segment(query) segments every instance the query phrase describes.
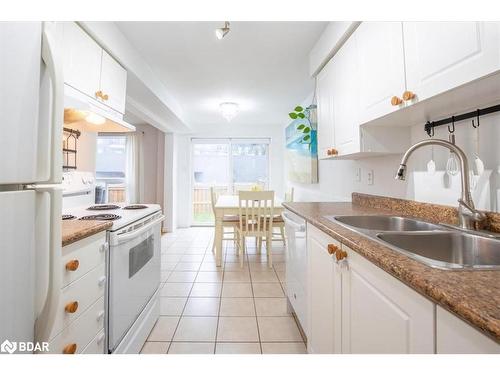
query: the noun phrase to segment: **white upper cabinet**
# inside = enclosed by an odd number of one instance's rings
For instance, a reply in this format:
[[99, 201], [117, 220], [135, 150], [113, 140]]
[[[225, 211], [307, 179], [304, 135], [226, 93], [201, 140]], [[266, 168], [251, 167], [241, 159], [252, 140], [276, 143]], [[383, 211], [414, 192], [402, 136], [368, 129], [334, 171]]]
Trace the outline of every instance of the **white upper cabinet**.
[[120, 65], [105, 51], [103, 51], [101, 72], [100, 89], [102, 92], [105, 99], [104, 102], [109, 106], [123, 114], [125, 110], [126, 92], [127, 71]]
[[126, 86], [127, 74], [126, 70], [105, 51], [87, 34], [74, 22], [69, 22], [64, 24], [64, 34], [63, 38], [64, 48], [64, 82], [77, 90], [123, 114], [125, 110]]
[[332, 74], [332, 62], [329, 62], [317, 76], [317, 90], [318, 106], [317, 110], [318, 126], [317, 132], [318, 144], [318, 154], [319, 158], [324, 158], [331, 155], [334, 145], [333, 109], [332, 82], [333, 81]]
[[500, 57], [499, 24], [492, 22], [404, 22], [403, 27], [407, 85], [408, 89], [417, 95], [418, 100], [424, 100], [497, 71], [500, 67]]
[[72, 22], [68, 22], [64, 24], [64, 35], [63, 39], [64, 51], [64, 64], [63, 71], [65, 83], [91, 97], [95, 98], [96, 93], [99, 89], [100, 83], [101, 70], [102, 48], [76, 24]]
[[[356, 40], [357, 48], [357, 58], [360, 84], [359, 97], [360, 123], [364, 123], [387, 114], [400, 108], [404, 105], [402, 95], [406, 89], [405, 84], [404, 52], [403, 45], [403, 31], [401, 22], [363, 22], [358, 28], [353, 36]], [[390, 103], [393, 97], [400, 98], [394, 104]]]
[[355, 153], [360, 151], [360, 133], [358, 113], [358, 74], [356, 52], [356, 38], [349, 38], [332, 60], [332, 80], [331, 84], [333, 103], [334, 148], [339, 156]]
[[399, 354], [434, 353], [434, 304], [347, 247], [342, 244], [342, 248], [347, 254], [348, 267], [342, 271], [342, 353], [357, 354], [376, 354], [380, 353]]

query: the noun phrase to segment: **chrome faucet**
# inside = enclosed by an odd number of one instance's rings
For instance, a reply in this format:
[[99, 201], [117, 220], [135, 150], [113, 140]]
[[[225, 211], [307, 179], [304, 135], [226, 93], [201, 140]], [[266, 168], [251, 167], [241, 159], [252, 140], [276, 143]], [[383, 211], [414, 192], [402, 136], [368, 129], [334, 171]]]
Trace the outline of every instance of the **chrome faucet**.
[[464, 229], [471, 230], [476, 229], [475, 224], [485, 220], [486, 219], [486, 215], [475, 208], [470, 191], [469, 172], [468, 160], [464, 152], [454, 144], [445, 140], [435, 139], [429, 139], [417, 143], [411, 146], [402, 157], [401, 163], [396, 174], [395, 179], [400, 180], [405, 180], [407, 166], [406, 165], [408, 159], [415, 150], [428, 145], [436, 145], [445, 147], [454, 152], [459, 158], [461, 170], [461, 188], [462, 190], [460, 199], [458, 199], [458, 212], [459, 226]]

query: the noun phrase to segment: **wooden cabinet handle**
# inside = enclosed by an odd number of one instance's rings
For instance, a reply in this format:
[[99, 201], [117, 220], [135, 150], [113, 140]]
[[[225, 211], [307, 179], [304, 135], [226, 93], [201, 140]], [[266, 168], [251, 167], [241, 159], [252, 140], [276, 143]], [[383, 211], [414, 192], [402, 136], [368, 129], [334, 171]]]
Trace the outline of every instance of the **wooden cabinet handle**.
[[403, 101], [402, 99], [396, 96], [393, 96], [391, 99], [391, 105], [396, 106], [400, 105]]
[[67, 262], [65, 267], [67, 271], [76, 271], [78, 269], [79, 265], [79, 261], [75, 259], [68, 262]]
[[333, 156], [338, 155], [338, 151], [336, 149], [332, 148], [333, 149], [328, 149], [327, 151], [327, 155], [329, 156]]
[[339, 261], [347, 257], [347, 252], [343, 250], [339, 249], [335, 253], [337, 261]]
[[99, 90], [95, 92], [95, 97], [97, 98], [101, 98], [101, 100], [103, 96], [103, 92], [100, 90]]
[[77, 344], [75, 343], [74, 343], [66, 345], [63, 349], [63, 354], [75, 354], [75, 353], [77, 349]]
[[75, 301], [68, 303], [65, 307], [65, 311], [68, 313], [75, 313], [77, 311], [78, 307], [78, 302], [76, 301]]
[[404, 101], [408, 101], [414, 99], [416, 95], [413, 92], [409, 91], [405, 91], [402, 96]]
[[109, 95], [107, 94], [102, 94], [101, 98], [105, 101], [107, 101], [109, 99]]
[[338, 251], [340, 250], [339, 247], [333, 244], [328, 244], [328, 245], [327, 249], [329, 254], [332, 255]]

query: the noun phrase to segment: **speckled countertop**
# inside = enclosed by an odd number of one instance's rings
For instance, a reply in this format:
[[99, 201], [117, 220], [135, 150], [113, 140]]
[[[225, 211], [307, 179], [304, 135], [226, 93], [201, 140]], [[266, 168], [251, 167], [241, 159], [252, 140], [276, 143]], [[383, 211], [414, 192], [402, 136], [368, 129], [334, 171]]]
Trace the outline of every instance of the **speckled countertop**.
[[[500, 343], [500, 271], [493, 270], [477, 271], [458, 271], [440, 270], [427, 266], [340, 225], [325, 219], [324, 216], [333, 215], [394, 214], [405, 216], [423, 217], [430, 221], [450, 222], [455, 219], [443, 220], [438, 212], [441, 206], [422, 204], [410, 201], [398, 200], [407, 205], [404, 210], [397, 208], [401, 205], [388, 205], [382, 209], [380, 201], [370, 202], [365, 201], [371, 196], [355, 194], [353, 196], [353, 203], [304, 203], [300, 202], [284, 203], [284, 206], [329, 235], [344, 243], [376, 265], [437, 304], [447, 309], [495, 340]], [[434, 220], [429, 220], [428, 211], [433, 211]], [[416, 211], [407, 208], [415, 205]]]
[[110, 228], [112, 226], [112, 222], [106, 221], [102, 221], [62, 220], [62, 245], [63, 247], [77, 241]]

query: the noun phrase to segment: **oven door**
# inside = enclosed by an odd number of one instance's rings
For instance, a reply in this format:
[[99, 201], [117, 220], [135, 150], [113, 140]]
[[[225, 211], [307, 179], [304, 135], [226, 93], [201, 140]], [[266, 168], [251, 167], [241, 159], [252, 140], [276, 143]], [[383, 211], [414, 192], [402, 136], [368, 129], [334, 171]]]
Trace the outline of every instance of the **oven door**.
[[109, 267], [108, 313], [108, 325], [109, 329], [108, 342], [109, 349], [113, 351], [127, 332], [157, 289], [160, 283], [160, 255], [161, 249], [160, 228], [163, 215], [152, 219], [136, 229], [123, 233], [110, 232]]

